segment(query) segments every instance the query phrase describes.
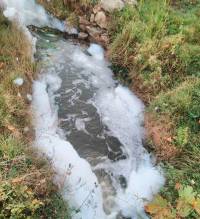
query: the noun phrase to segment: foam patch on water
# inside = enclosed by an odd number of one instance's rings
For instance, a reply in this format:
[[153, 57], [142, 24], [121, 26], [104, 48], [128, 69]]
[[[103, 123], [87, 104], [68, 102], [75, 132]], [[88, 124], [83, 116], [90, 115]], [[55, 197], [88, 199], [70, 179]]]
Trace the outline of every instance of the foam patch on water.
[[[80, 50], [74, 51], [73, 60], [75, 63], [83, 68], [82, 74], [90, 74], [90, 81], [92, 85], [98, 88], [98, 90], [93, 100], [93, 103], [96, 107], [103, 121], [107, 126], [113, 136], [117, 137], [124, 146], [123, 151], [127, 155], [127, 159], [116, 162], [106, 161], [96, 166], [95, 169], [102, 169], [112, 175], [113, 185], [117, 192], [115, 199], [116, 209], [126, 217], [137, 218], [138, 215], [145, 217], [144, 210], [144, 205], [153, 198], [153, 197], [159, 190], [164, 183], [164, 178], [159, 167], [154, 167], [151, 161], [150, 156], [145, 150], [142, 145], [142, 140], [144, 135], [144, 131], [142, 126], [144, 106], [141, 101], [126, 88], [120, 85], [115, 84], [112, 78], [112, 73], [108, 67], [108, 63], [102, 59], [97, 59], [98, 56], [102, 57], [102, 48], [95, 44], [95, 48], [91, 47], [88, 50], [93, 57], [88, 57]], [[122, 176], [127, 180], [127, 189], [122, 189], [118, 181], [116, 180]]]
[[17, 20], [17, 21], [25, 26], [32, 25], [39, 27], [42, 27], [47, 26], [53, 28], [55, 28], [61, 31], [66, 31], [64, 23], [55, 18], [49, 15], [41, 5], [35, 3], [35, 0], [3, 0], [4, 10], [4, 15], [13, 21], [13, 20]]
[[91, 44], [87, 51], [88, 51], [88, 53], [97, 59], [102, 60], [104, 59], [104, 51], [102, 47], [97, 44]]
[[63, 32], [67, 32], [71, 34], [77, 34], [77, 30], [75, 28], [71, 28], [66, 25], [64, 21], [61, 21], [46, 12], [44, 8], [40, 5], [35, 2], [35, 0], [0, 0], [0, 7], [3, 8], [3, 12], [4, 16], [8, 18], [10, 21], [17, 22], [19, 27], [20, 27], [32, 45], [32, 57], [34, 56], [33, 55], [36, 51], [35, 47], [36, 43], [36, 38], [34, 38], [26, 27], [30, 25], [32, 25], [38, 27], [48, 27], [53, 28], [59, 30]]
[[[38, 81], [34, 82], [33, 104], [35, 115], [36, 139], [36, 146], [47, 156], [52, 160], [52, 164], [56, 171], [55, 181], [62, 189], [62, 194], [67, 201], [68, 199], [70, 207], [81, 211], [72, 215], [72, 219], [100, 219], [109, 218], [116, 219], [120, 215], [134, 219], [141, 217], [147, 218], [144, 212], [144, 205], [152, 199], [164, 183], [164, 178], [160, 169], [152, 163], [150, 156], [143, 147], [142, 142], [144, 131], [142, 124], [144, 107], [143, 103], [127, 88], [114, 81], [112, 72], [108, 67], [109, 64], [102, 58], [96, 57], [103, 57], [103, 49], [95, 44], [95, 49], [89, 50], [90, 56], [81, 48], [70, 43], [61, 40], [55, 43], [56, 49], [47, 51], [52, 55], [47, 54], [43, 59], [44, 65], [43, 73]], [[94, 95], [88, 102], [96, 108], [101, 120], [108, 128], [108, 135], [116, 137], [123, 146], [122, 149], [126, 159], [119, 160], [114, 162], [105, 157], [99, 158], [100, 162], [95, 166], [91, 167], [88, 162], [79, 156], [72, 145], [60, 135], [58, 124], [57, 108], [54, 100], [56, 92], [62, 84], [58, 74], [64, 74], [67, 67], [70, 71], [75, 68], [81, 77], [74, 81], [73, 84], [84, 84]], [[90, 121], [76, 114], [68, 114], [66, 118], [74, 121], [76, 130], [87, 133], [85, 123]], [[99, 182], [91, 169], [98, 172], [102, 170], [106, 172], [107, 180], [105, 181], [99, 178]], [[74, 98], [79, 98], [79, 90], [75, 95], [66, 89], [65, 93], [70, 94], [68, 104], [72, 107]], [[125, 186], [121, 186], [120, 179], [124, 179]]]
[[[39, 81], [35, 81], [33, 87], [33, 103], [34, 119], [36, 134], [36, 138], [35, 145], [43, 154], [49, 158], [56, 173], [55, 176], [55, 182], [61, 189], [63, 197], [68, 201], [71, 208], [76, 211], [72, 213], [74, 219], [81, 219], [79, 218], [88, 219], [104, 219], [105, 215], [103, 209], [102, 192], [97, 179], [88, 162], [80, 157], [69, 142], [62, 139], [58, 133], [57, 120], [57, 111], [52, 107], [51, 98], [49, 97], [49, 93], [55, 92], [55, 88], [58, 87], [59, 81], [57, 77], [52, 75], [49, 81], [49, 75], [47, 75], [47, 79], [44, 74], [43, 76]], [[47, 86], [49, 91], [47, 93]]]

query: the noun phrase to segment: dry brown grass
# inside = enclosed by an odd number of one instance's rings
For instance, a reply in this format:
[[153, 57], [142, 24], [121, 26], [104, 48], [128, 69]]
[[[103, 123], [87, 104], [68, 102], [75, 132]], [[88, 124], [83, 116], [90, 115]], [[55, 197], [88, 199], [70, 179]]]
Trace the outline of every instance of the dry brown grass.
[[146, 136], [147, 138], [152, 140], [152, 142], [151, 146], [153, 146], [153, 149], [157, 158], [158, 158], [158, 161], [169, 161], [175, 158], [181, 152], [173, 143], [173, 137], [174, 139], [173, 132], [174, 129], [172, 121], [171, 123], [170, 119], [165, 116], [159, 118], [159, 119], [155, 117], [156, 116], [151, 113], [146, 113], [145, 118], [145, 122]]

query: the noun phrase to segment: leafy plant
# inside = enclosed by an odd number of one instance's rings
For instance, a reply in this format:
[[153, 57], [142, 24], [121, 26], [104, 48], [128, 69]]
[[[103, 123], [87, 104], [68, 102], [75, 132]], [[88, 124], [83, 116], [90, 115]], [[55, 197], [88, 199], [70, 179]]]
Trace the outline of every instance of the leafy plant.
[[44, 204], [43, 202], [34, 197], [34, 193], [31, 189], [24, 185], [14, 185], [7, 182], [0, 185], [0, 219], [1, 217], [12, 218], [25, 218], [33, 216], [37, 210], [39, 210]]
[[191, 186], [183, 186], [177, 182], [176, 187], [178, 193], [178, 197], [174, 206], [165, 199], [159, 195], [156, 196], [152, 202], [145, 206], [145, 211], [151, 215], [153, 219], [171, 219], [186, 218], [193, 215], [196, 218], [200, 217], [200, 196], [195, 192]]

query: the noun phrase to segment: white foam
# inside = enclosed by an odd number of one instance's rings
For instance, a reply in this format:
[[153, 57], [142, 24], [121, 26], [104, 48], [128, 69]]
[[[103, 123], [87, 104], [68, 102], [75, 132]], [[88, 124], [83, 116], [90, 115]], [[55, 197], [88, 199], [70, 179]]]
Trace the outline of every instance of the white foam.
[[17, 86], [22, 86], [24, 83], [24, 79], [22, 78], [17, 78], [12, 82]]
[[4, 15], [11, 20], [16, 20], [21, 24], [25, 26], [32, 25], [39, 27], [42, 27], [47, 26], [53, 28], [55, 28], [61, 31], [65, 31], [65, 27], [64, 22], [62, 22], [55, 18], [49, 15], [41, 5], [35, 3], [35, 0], [3, 0], [4, 10]]
[[102, 47], [100, 45], [96, 44], [91, 44], [87, 51], [88, 51], [88, 53], [97, 59], [102, 60], [104, 59], [104, 51]]
[[[144, 107], [141, 101], [126, 88], [120, 85], [115, 85], [113, 80], [111, 71], [107, 67], [108, 63], [101, 59], [96, 60], [98, 56], [102, 57], [102, 51], [97, 49], [92, 49], [92, 57], [86, 56], [82, 51], [77, 49], [74, 53], [73, 58], [74, 63], [83, 68], [82, 74], [90, 74], [90, 81], [92, 85], [98, 88], [98, 90], [93, 102], [97, 109], [103, 121], [108, 127], [112, 135], [118, 138], [125, 148], [121, 148], [127, 156], [127, 160], [121, 160], [117, 162], [106, 161], [96, 166], [95, 169], [103, 169], [109, 173], [112, 173], [113, 178], [112, 178], [114, 187], [117, 191], [117, 196], [115, 197], [115, 201], [118, 211], [121, 211], [124, 216], [128, 217], [135, 218], [139, 215], [146, 217], [144, 211], [144, 205], [153, 198], [153, 197], [159, 190], [164, 183], [164, 178], [159, 167], [155, 167], [152, 163], [149, 155], [142, 146], [142, 140], [144, 135], [144, 131], [142, 126], [143, 120], [143, 113]], [[127, 181], [127, 188], [123, 190], [115, 179], [123, 175]]]
[[[35, 107], [36, 121], [36, 141], [37, 145], [51, 160], [56, 172], [55, 182], [63, 187], [62, 193], [65, 199], [69, 201], [70, 206], [76, 209], [83, 203], [84, 205], [78, 214], [73, 215], [73, 218], [81, 219], [101, 219], [106, 218], [102, 207], [103, 203], [109, 218], [115, 219], [119, 213], [126, 217], [134, 219], [139, 215], [145, 218], [144, 206], [159, 190], [164, 183], [164, 178], [160, 169], [153, 164], [149, 155], [143, 147], [142, 142], [144, 129], [142, 128], [144, 107], [141, 101], [126, 88], [118, 84], [113, 80], [111, 71], [108, 67], [108, 63], [103, 59], [96, 58], [103, 52], [99, 50], [91, 52], [92, 56], [86, 55], [81, 48], [68, 42], [59, 41], [55, 44], [57, 48], [44, 62], [48, 63], [46, 71], [38, 82], [34, 82], [33, 105]], [[84, 78], [88, 78], [87, 84], [87, 88], [94, 91], [94, 96], [90, 101], [97, 109], [102, 121], [109, 129], [109, 134], [119, 139], [123, 146], [122, 149], [127, 158], [126, 159], [113, 162], [107, 159], [100, 159], [103, 161], [92, 169], [97, 170], [102, 169], [107, 172], [111, 179], [115, 192], [108, 195], [109, 191], [108, 186], [105, 181], [101, 189], [96, 177], [92, 171], [90, 165], [85, 160], [81, 159], [70, 143], [62, 139], [58, 132], [57, 121], [58, 121], [56, 108], [54, 104], [54, 92], [59, 89], [61, 82], [57, 74], [65, 68], [69, 67], [77, 69]], [[77, 130], [86, 132], [85, 121], [74, 115], [67, 115], [67, 119], [73, 118]], [[127, 188], [123, 188], [118, 181], [121, 176], [125, 177], [127, 184]], [[85, 194], [89, 194], [89, 201], [85, 203], [84, 200]], [[79, 79], [73, 83], [84, 83]], [[79, 183], [79, 176], [82, 178]], [[72, 101], [68, 103], [74, 105]], [[104, 199], [102, 202], [102, 193]], [[95, 192], [91, 192], [95, 188]], [[94, 187], [95, 184], [99, 186]]]
[[35, 0], [0, 0], [0, 8], [3, 8], [3, 12], [4, 16], [8, 18], [9, 20], [13, 22], [17, 22], [19, 27], [25, 34], [27, 38], [32, 46], [32, 50], [30, 56], [32, 56], [32, 61], [34, 58], [34, 54], [36, 51], [35, 44], [36, 46], [36, 38], [33, 37], [29, 31], [27, 27], [27, 26], [32, 25], [36, 26], [37, 27], [48, 27], [52, 28], [57, 29], [63, 32], [67, 32], [71, 34], [77, 34], [77, 30], [74, 28], [68, 27], [64, 21], [61, 21], [46, 12], [44, 8], [40, 5], [35, 2]]
[[128, 187], [122, 192], [123, 191], [118, 192], [117, 197], [117, 203], [122, 213], [125, 217], [137, 218], [137, 214], [138, 215], [142, 216], [142, 218], [147, 218], [147, 217], [144, 213], [143, 209], [145, 204], [152, 200], [154, 195], [159, 192], [160, 188], [162, 187], [164, 183], [164, 179], [161, 174], [161, 173], [158, 168], [152, 166], [150, 162], [149, 162], [145, 165], [141, 164], [137, 170], [133, 170], [130, 175], [128, 183]]
[[50, 85], [44, 77], [38, 81], [34, 81], [33, 92], [33, 103], [34, 119], [36, 134], [35, 146], [51, 160], [52, 165], [55, 169], [55, 183], [61, 188], [63, 197], [69, 202], [71, 208], [77, 212], [73, 211], [72, 212], [74, 219], [95, 219], [99, 218], [103, 219], [105, 218], [102, 201], [102, 193], [96, 177], [87, 161], [79, 157], [79, 156], [71, 144], [67, 141], [62, 139], [57, 132], [58, 129], [57, 124], [57, 112], [53, 110], [47, 90], [48, 85], [50, 90], [52, 87], [54, 91], [58, 81], [56, 76], [53, 85], [53, 76], [52, 74]]

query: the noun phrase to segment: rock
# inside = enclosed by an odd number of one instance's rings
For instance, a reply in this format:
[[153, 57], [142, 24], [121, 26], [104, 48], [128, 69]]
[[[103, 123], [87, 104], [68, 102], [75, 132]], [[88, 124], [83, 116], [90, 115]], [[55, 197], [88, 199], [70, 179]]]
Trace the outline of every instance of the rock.
[[22, 78], [16, 78], [13, 82], [15, 85], [19, 87], [23, 85], [24, 83], [24, 79]]
[[99, 11], [96, 15], [95, 17], [95, 21], [99, 27], [104, 28], [106, 29], [108, 25], [107, 24], [107, 18], [104, 12], [103, 11]]
[[106, 11], [111, 12], [115, 10], [121, 10], [124, 6], [125, 5], [123, 1], [121, 0], [101, 0], [101, 4], [102, 8]]
[[102, 31], [95, 27], [87, 26], [86, 28], [89, 35], [93, 38], [99, 37], [102, 33]]
[[95, 15], [93, 14], [92, 13], [90, 17], [90, 21], [92, 24], [95, 20]]
[[24, 127], [24, 131], [25, 133], [29, 132], [30, 128], [29, 130], [29, 127]]
[[100, 37], [101, 41], [106, 48], [109, 44], [109, 38], [107, 34], [102, 34]]
[[86, 32], [87, 30], [86, 26], [82, 24], [83, 25], [79, 25], [80, 31], [82, 32]]
[[137, 1], [135, 0], [126, 0], [124, 1], [128, 4], [137, 5]]
[[89, 25], [90, 25], [90, 23], [85, 17], [81, 16], [79, 18], [79, 24], [82, 25], [86, 25], [84, 26]]
[[155, 107], [155, 111], [158, 112], [160, 111], [159, 107]]
[[93, 9], [93, 13], [96, 14], [100, 11], [101, 11], [101, 6], [100, 5], [96, 5]]
[[88, 34], [84, 32], [80, 32], [78, 35], [78, 38], [82, 40], [86, 40], [88, 38]]

